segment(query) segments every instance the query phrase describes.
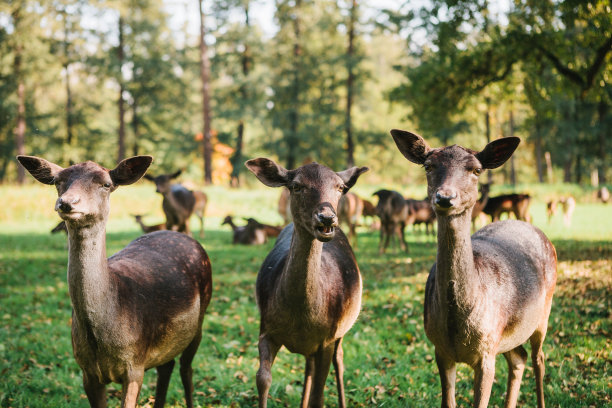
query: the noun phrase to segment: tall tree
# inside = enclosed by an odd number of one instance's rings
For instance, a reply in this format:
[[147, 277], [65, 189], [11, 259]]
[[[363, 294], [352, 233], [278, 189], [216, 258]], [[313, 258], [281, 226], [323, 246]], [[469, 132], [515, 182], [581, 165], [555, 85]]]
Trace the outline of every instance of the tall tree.
[[355, 28], [357, 16], [357, 0], [351, 0], [351, 4], [348, 22], [348, 36], [347, 59], [347, 69], [348, 73], [347, 78], [346, 118], [345, 129], [346, 133], [347, 155], [347, 167], [351, 167], [354, 166], [354, 143], [352, 131], [352, 109], [354, 94], [354, 90], [355, 74], [354, 70], [355, 60]]
[[118, 103], [117, 101], [118, 111], [118, 149], [117, 162], [119, 162], [125, 158], [125, 138], [126, 140], [125, 131], [125, 102], [124, 97], [125, 89], [125, 85], [123, 77], [123, 69], [125, 57], [124, 44], [124, 20], [120, 12], [118, 20], [118, 41], [117, 52], [118, 68], [117, 79], [119, 86]]
[[[24, 46], [22, 38], [15, 36], [14, 55], [14, 60], [13, 65], [14, 75], [17, 85], [17, 112], [15, 130], [15, 144], [17, 156], [25, 154], [25, 142], [26, 120], [25, 116], [26, 112], [25, 80], [22, 66], [23, 62]], [[23, 28], [23, 20], [22, 16], [24, 4], [17, 1], [11, 14], [14, 27], [16, 33], [20, 33]], [[25, 171], [22, 166], [18, 166], [17, 171], [17, 180], [18, 184], [23, 184], [25, 180]]]
[[203, 147], [204, 169], [204, 180], [206, 184], [212, 184], [212, 154], [211, 131], [211, 117], [210, 94], [210, 63], [205, 36], [206, 35], [205, 14], [202, 0], [198, 0], [198, 5], [200, 17], [200, 76], [202, 88], [202, 108], [203, 130], [203, 137], [202, 141]]

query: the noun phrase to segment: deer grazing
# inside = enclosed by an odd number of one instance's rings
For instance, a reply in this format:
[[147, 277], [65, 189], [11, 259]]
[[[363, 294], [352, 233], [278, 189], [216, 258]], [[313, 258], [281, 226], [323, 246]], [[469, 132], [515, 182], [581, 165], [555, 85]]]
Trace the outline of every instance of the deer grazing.
[[192, 191], [188, 189], [180, 184], [172, 184], [172, 180], [178, 177], [183, 172], [179, 170], [171, 174], [163, 174], [155, 177], [147, 174], [143, 177], [155, 183], [157, 192], [163, 196], [162, 206], [166, 219], [166, 229], [179, 231], [190, 235], [189, 224], [189, 219], [194, 212], [200, 220], [200, 228], [199, 237], [203, 239], [204, 233], [204, 213], [206, 208], [207, 200], [206, 194], [200, 191]]
[[517, 220], [531, 222], [531, 217], [529, 213], [531, 198], [528, 194], [518, 194], [515, 193], [511, 194], [506, 194], [489, 198], [481, 211], [490, 216], [491, 216], [492, 222], [499, 221], [502, 213], [513, 213]]
[[349, 241], [355, 246], [357, 245], [357, 239], [356, 228], [363, 211], [364, 206], [361, 198], [352, 192], [348, 192], [341, 197], [338, 206], [338, 214], [339, 224], [347, 224], [349, 229], [348, 237]]
[[166, 225], [165, 223], [152, 225], [149, 226], [145, 225], [142, 219], [143, 215], [134, 215], [133, 213], [132, 217], [133, 216], [136, 222], [141, 228], [144, 233], [148, 233], [156, 231], [165, 230], [166, 230]]
[[180, 373], [185, 392], [186, 407], [193, 407], [193, 388], [191, 363], [200, 343], [203, 318], [211, 297], [212, 286], [210, 261], [205, 251], [199, 243], [186, 235], [170, 231], [161, 231], [143, 235], [109, 258], [106, 258], [106, 225], [110, 210], [110, 193], [120, 186], [132, 184], [141, 178], [153, 159], [149, 156], [138, 156], [123, 160], [112, 171], [90, 161], [63, 168], [39, 157], [17, 156], [18, 160], [39, 182], [56, 186], [58, 193], [55, 209], [67, 226], [69, 246], [68, 283], [73, 310], [72, 317], [72, 340], [74, 356], [82, 370], [84, 388], [91, 407], [106, 407], [106, 384], [113, 382], [122, 383], [122, 407], [135, 407], [141, 387], [145, 370], [156, 367], [158, 375], [154, 407], [163, 407], [176, 356], [180, 355]]
[[247, 161], [246, 166], [264, 184], [271, 187], [287, 187], [290, 191], [291, 212], [294, 222], [285, 228], [277, 239], [275, 245], [262, 264], [256, 281], [256, 297], [261, 316], [259, 343], [260, 365], [256, 375], [260, 407], [266, 407], [272, 379], [271, 368], [279, 348], [285, 346], [289, 351], [304, 355], [306, 360], [305, 376], [301, 407], [323, 407], [325, 383], [332, 361], [335, 369], [340, 407], [345, 407], [343, 376], [344, 369], [342, 343], [343, 337], [355, 322], [360, 310], [362, 286], [361, 276], [352, 250], [346, 237], [338, 227], [337, 208], [341, 196], [351, 188], [368, 167], [354, 167], [337, 173], [317, 163], [311, 163], [290, 171], [265, 157]]
[[455, 407], [456, 362], [468, 363], [474, 370], [474, 407], [484, 408], [488, 404], [495, 372], [495, 356], [502, 353], [508, 362], [509, 370], [505, 407], [515, 407], [527, 356], [523, 344], [529, 339], [536, 383], [537, 405], [544, 408], [544, 357], [542, 347], [546, 332], [556, 280], [556, 253], [552, 244], [540, 230], [523, 221], [509, 220], [489, 224], [470, 237], [471, 209], [478, 198], [478, 178], [482, 171], [499, 167], [510, 157], [520, 142], [519, 138], [509, 137], [495, 140], [478, 152], [455, 145], [432, 150], [420, 135], [393, 129], [391, 133], [400, 152], [411, 162], [423, 165], [427, 174], [428, 196], [437, 215], [438, 231], [438, 245], [437, 258], [426, 283], [424, 317], [426, 335], [433, 343], [442, 386], [442, 407]]
[[233, 231], [232, 240], [232, 244], [253, 245], [261, 245], [267, 243], [267, 237], [264, 226], [252, 218], [251, 221], [247, 220], [247, 224], [243, 226], [238, 226], [233, 222], [233, 218], [229, 215], [223, 220], [222, 225], [229, 225]]
[[571, 227], [571, 221], [576, 205], [576, 201], [571, 195], [566, 197], [562, 197], [558, 199], [552, 199], [547, 202], [547, 215], [548, 223], [550, 224], [552, 217], [557, 214], [558, 205], [560, 205], [562, 209], [564, 226]]
[[379, 198], [376, 208], [381, 223], [380, 232], [379, 253], [383, 254], [387, 248], [392, 237], [397, 237], [402, 250], [408, 252], [408, 247], [404, 235], [404, 231], [408, 214], [408, 206], [403, 196], [398, 192], [391, 190], [381, 189], [372, 194]]

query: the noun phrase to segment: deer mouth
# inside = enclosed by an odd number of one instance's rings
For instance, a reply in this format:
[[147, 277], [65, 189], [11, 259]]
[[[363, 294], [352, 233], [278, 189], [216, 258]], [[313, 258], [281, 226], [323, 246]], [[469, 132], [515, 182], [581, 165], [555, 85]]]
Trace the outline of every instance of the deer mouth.
[[316, 230], [316, 238], [321, 241], [325, 242], [329, 241], [334, 238], [335, 232], [335, 227], [333, 226], [329, 226], [321, 225], [316, 227], [315, 232]]

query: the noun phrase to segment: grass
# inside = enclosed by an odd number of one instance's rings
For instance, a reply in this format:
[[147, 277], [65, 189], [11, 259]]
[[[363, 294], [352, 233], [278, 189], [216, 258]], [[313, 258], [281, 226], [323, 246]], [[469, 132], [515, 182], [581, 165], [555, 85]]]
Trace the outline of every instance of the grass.
[[[47, 233], [58, 221], [53, 211], [55, 193], [51, 187], [30, 185], [20, 188], [0, 185], [0, 195], [6, 198], [0, 214], [0, 407], [35, 407], [88, 406], [81, 383], [81, 372], [72, 355], [70, 336], [71, 308], [66, 280], [67, 249], [65, 236]], [[356, 253], [364, 280], [363, 307], [358, 321], [345, 338], [345, 382], [348, 407], [406, 407], [439, 406], [441, 394], [433, 347], [424, 334], [422, 316], [425, 281], [435, 255], [435, 240], [419, 232], [408, 232], [409, 256], [394, 249], [382, 256], [377, 254], [378, 234], [361, 228]], [[560, 215], [547, 225], [543, 198], [532, 205], [533, 222], [544, 230], [556, 246], [559, 255], [558, 282], [544, 350], [547, 357], [545, 385], [546, 402], [548, 407], [593, 407], [612, 406], [612, 333], [610, 312], [612, 305], [612, 207], [579, 199], [571, 229], [564, 228]], [[205, 238], [201, 241], [211, 257], [214, 279], [213, 299], [204, 322], [204, 337], [194, 362], [195, 402], [199, 407], [252, 407], [258, 405], [254, 379], [258, 364], [257, 342], [259, 316], [254, 298], [254, 283], [259, 266], [274, 243], [259, 247], [233, 247], [229, 230], [219, 224], [225, 215], [251, 216], [270, 223], [281, 222], [275, 208], [279, 190], [264, 188], [236, 190], [210, 186]], [[114, 253], [140, 234], [129, 213], [145, 213], [148, 225], [163, 221], [159, 197], [148, 184], [141, 183], [114, 192], [107, 241], [108, 254]], [[275, 361], [269, 407], [291, 407], [299, 405], [303, 376], [304, 358], [282, 350]], [[464, 365], [458, 366], [457, 405], [468, 406], [472, 398], [472, 371]], [[507, 372], [505, 361], [499, 356], [490, 406], [503, 406]], [[529, 360], [521, 390], [519, 406], [536, 406], [533, 370]], [[185, 405], [177, 369], [170, 384], [167, 406], [178, 407]], [[139, 404], [152, 406], [155, 384], [155, 371], [148, 371], [145, 378]], [[325, 395], [328, 406], [337, 406], [335, 384], [330, 374]], [[109, 407], [119, 406], [119, 384], [108, 386]], [[194, 216], [191, 228], [200, 228]], [[356, 192], [376, 190], [368, 186]]]

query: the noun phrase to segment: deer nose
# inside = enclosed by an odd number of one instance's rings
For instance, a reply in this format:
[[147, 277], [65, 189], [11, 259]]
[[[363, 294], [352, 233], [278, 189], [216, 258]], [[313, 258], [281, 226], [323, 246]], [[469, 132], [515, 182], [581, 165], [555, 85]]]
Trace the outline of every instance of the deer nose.
[[435, 204], [443, 208], [449, 208], [453, 206], [452, 202], [451, 201], [457, 197], [456, 193], [444, 192], [437, 191], [439, 192], [436, 192], [435, 200]]
[[78, 203], [81, 200], [77, 197], [59, 197], [57, 201], [55, 209], [60, 212], [67, 213], [71, 212], [73, 208], [73, 205]]
[[337, 226], [337, 216], [331, 205], [327, 203], [322, 205], [316, 215], [316, 219], [322, 226], [329, 227], [333, 227]]

